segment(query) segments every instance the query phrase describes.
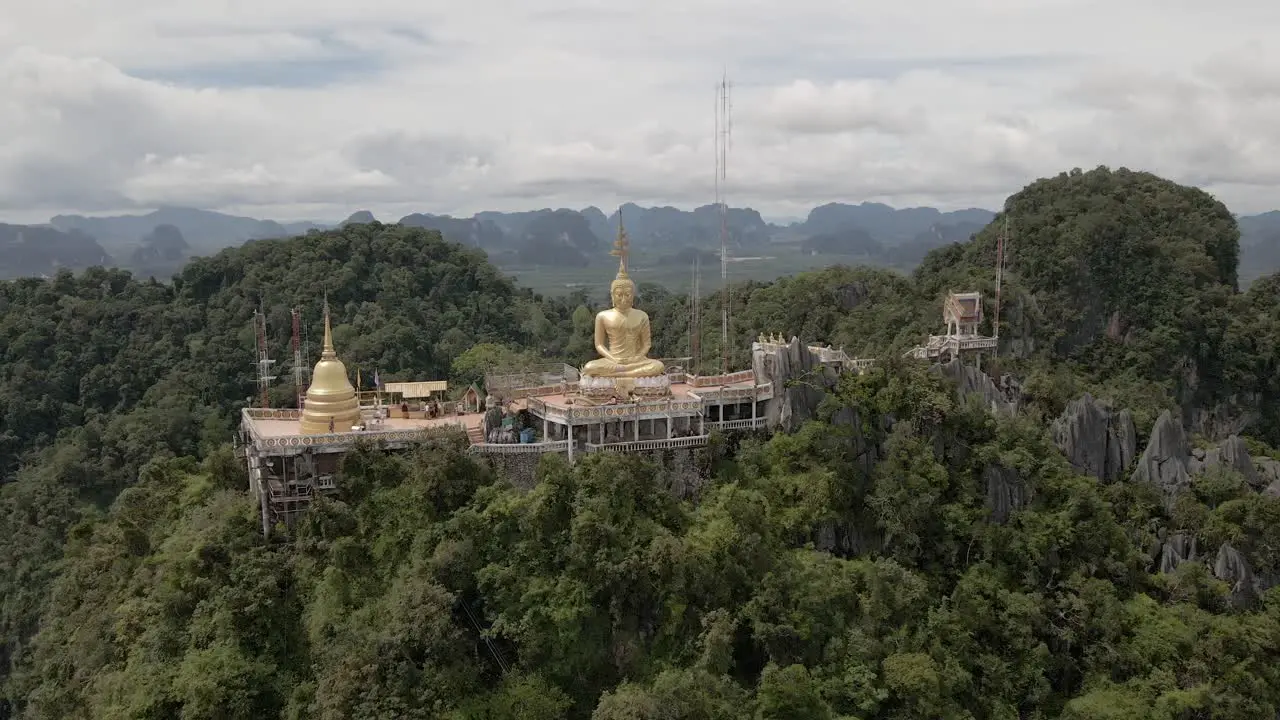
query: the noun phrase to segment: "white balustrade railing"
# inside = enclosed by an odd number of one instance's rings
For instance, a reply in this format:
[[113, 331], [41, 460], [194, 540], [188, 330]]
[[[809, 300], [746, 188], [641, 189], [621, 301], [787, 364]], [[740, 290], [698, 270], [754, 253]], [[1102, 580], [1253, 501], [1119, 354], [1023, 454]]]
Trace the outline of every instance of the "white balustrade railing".
[[561, 452], [569, 451], [569, 441], [549, 441], [537, 443], [482, 443], [472, 444], [469, 449], [473, 452], [495, 454], [519, 454]]
[[925, 345], [914, 348], [906, 353], [906, 356], [920, 359], [935, 358], [947, 352], [954, 354], [959, 352], [973, 350], [991, 349], [997, 346], [998, 341], [995, 337], [973, 336], [930, 336]]
[[584, 448], [589, 452], [609, 451], [614, 452], [635, 452], [704, 446], [708, 440], [706, 435], [664, 439], [655, 439], [601, 444], [585, 443]]
[[753, 370], [745, 370], [729, 374], [704, 376], [688, 375], [686, 382], [695, 387], [700, 388], [747, 383], [755, 382], [755, 375]]
[[752, 418], [712, 422], [705, 422], [706, 427], [714, 429], [725, 430], [753, 429], [765, 427], [767, 423], [767, 418], [761, 417]]

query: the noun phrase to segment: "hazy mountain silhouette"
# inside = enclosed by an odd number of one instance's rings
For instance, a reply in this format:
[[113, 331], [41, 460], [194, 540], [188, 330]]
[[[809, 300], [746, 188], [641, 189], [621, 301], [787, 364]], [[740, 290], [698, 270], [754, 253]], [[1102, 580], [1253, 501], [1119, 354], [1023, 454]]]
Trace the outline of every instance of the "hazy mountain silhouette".
[[[189, 208], [166, 207], [147, 214], [97, 217], [58, 215], [46, 226], [6, 226], [0, 237], [0, 276], [46, 274], [58, 268], [118, 263], [139, 273], [163, 277], [175, 271], [192, 256], [205, 255], [251, 240], [286, 237], [345, 224], [379, 222], [369, 210], [357, 211], [340, 223], [308, 222], [285, 223]], [[780, 257], [791, 252], [832, 257], [832, 262], [855, 262], [909, 268], [934, 248], [966, 240], [996, 217], [992, 211], [975, 208], [953, 211], [924, 207], [896, 209], [882, 203], [829, 203], [813, 208], [802, 222], [771, 224], [751, 208], [729, 208], [725, 221], [731, 253]], [[516, 212], [485, 211], [468, 218], [415, 212], [400, 219], [401, 224], [439, 230], [447, 239], [484, 250], [499, 267], [563, 267], [605, 262], [618, 226], [619, 209], [608, 214], [595, 206], [582, 209], [545, 209]], [[629, 202], [619, 208], [635, 254], [646, 262], [673, 264], [718, 251], [721, 223], [719, 208], [710, 204], [687, 211], [672, 207], [642, 207]], [[1241, 277], [1243, 282], [1280, 267], [1280, 211], [1241, 217]]]

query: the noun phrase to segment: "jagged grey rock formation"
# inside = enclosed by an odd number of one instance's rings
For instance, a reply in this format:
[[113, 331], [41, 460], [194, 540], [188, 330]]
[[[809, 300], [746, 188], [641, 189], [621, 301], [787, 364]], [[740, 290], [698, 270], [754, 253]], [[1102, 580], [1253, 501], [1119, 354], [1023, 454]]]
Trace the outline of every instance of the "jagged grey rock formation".
[[984, 469], [983, 478], [986, 484], [986, 503], [992, 521], [998, 524], [1005, 524], [1013, 513], [1026, 507], [1031, 501], [1030, 489], [1016, 470], [996, 465], [989, 465]]
[[1232, 435], [1218, 447], [1202, 450], [1198, 449], [1193, 451], [1188, 464], [1189, 474], [1194, 475], [1214, 467], [1222, 467], [1239, 473], [1254, 490], [1262, 490], [1267, 484], [1257, 470], [1244, 442], [1239, 436]]
[[710, 482], [709, 476], [700, 469], [695, 450], [684, 448], [682, 449], [669, 449], [657, 454], [655, 459], [663, 470], [660, 475], [667, 484], [667, 490], [674, 496], [682, 500], [696, 501]]
[[[541, 453], [491, 454], [485, 453], [482, 460], [489, 464], [505, 479], [518, 489], [527, 491], [533, 489], [538, 484], [538, 470], [541, 460], [546, 454]], [[566, 457], [566, 453], [557, 453], [562, 457]]]
[[1001, 338], [1002, 351], [1014, 357], [1029, 357], [1037, 350], [1036, 336], [1037, 320], [1040, 311], [1033, 295], [1027, 292], [1015, 291], [1010, 294], [1003, 319], [1007, 332]]
[[1161, 573], [1171, 573], [1180, 565], [1185, 562], [1193, 562], [1197, 560], [1197, 540], [1183, 533], [1177, 533], [1166, 538], [1161, 530], [1161, 539], [1158, 543], [1155, 554], [1156, 570]]
[[847, 555], [861, 555], [881, 550], [883, 546], [883, 538], [879, 531], [871, 523], [863, 524], [829, 520], [820, 523], [814, 534], [813, 540], [815, 548], [822, 551]]
[[1090, 475], [1102, 482], [1112, 482], [1120, 479], [1136, 457], [1136, 430], [1131, 414], [1127, 409], [1114, 414], [1109, 407], [1087, 393], [1069, 403], [1062, 416], [1055, 420], [1052, 427], [1054, 441], [1066, 456], [1071, 465], [1083, 474]]
[[977, 367], [963, 363], [959, 357], [946, 363], [933, 365], [930, 371], [942, 375], [956, 383], [958, 393], [962, 398], [970, 396], [979, 398], [985, 406], [998, 413], [1015, 414], [1022, 400], [1020, 386], [1011, 376], [1006, 375], [1001, 378], [999, 385]]
[[1260, 484], [1260, 478], [1255, 468], [1244, 440], [1237, 435], [1232, 435], [1219, 447], [1221, 463], [1241, 474], [1251, 487], [1258, 488]]
[[803, 423], [816, 417], [818, 408], [838, 379], [836, 371], [822, 364], [817, 356], [797, 338], [793, 337], [788, 345], [769, 350], [759, 343], [753, 345], [752, 361], [757, 377], [767, 377], [773, 386], [773, 397], [766, 405], [765, 416], [769, 425], [790, 433], [797, 430]]
[[847, 312], [853, 310], [859, 305], [869, 296], [870, 292], [869, 288], [866, 282], [862, 281], [856, 281], [840, 287], [836, 291], [836, 301], [841, 310]]
[[1270, 497], [1280, 497], [1280, 462], [1270, 458], [1258, 458], [1256, 461], [1256, 467], [1260, 478], [1259, 483], [1265, 485], [1264, 494]]
[[1197, 407], [1191, 411], [1188, 426], [1193, 432], [1213, 440], [1217, 440], [1241, 433], [1258, 419], [1259, 415], [1257, 409], [1262, 402], [1262, 397], [1257, 394], [1249, 393], [1232, 396], [1210, 408]]
[[1179, 492], [1189, 486], [1190, 480], [1188, 469], [1189, 454], [1187, 442], [1182, 426], [1167, 409], [1160, 416], [1154, 426], [1148, 443], [1131, 477], [1132, 482], [1152, 483], [1162, 490], [1166, 498], [1171, 501]]
[[1245, 556], [1228, 543], [1223, 543], [1220, 547], [1213, 565], [1212, 570], [1215, 577], [1231, 586], [1232, 600], [1238, 606], [1249, 605], [1257, 596], [1259, 587], [1250, 564]]

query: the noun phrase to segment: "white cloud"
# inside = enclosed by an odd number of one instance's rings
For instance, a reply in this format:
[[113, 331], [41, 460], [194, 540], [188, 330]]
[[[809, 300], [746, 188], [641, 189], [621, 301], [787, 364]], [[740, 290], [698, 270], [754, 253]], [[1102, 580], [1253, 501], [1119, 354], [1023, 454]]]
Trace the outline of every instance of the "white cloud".
[[832, 200], [992, 207], [1033, 179], [1078, 166], [1125, 165], [1204, 185], [1240, 212], [1280, 207], [1280, 63], [1265, 41], [1280, 28], [1280, 6], [1248, 0], [1206, 5], [1185, 0], [906, 0], [860, 3], [831, 0], [660, 0], [629, 6], [595, 0], [416, 2], [409, 0], [227, 0], [217, 3], [49, 0], [15, 5], [0, 22], [0, 217], [39, 220], [54, 212], [123, 210], [177, 203], [287, 219], [302, 216], [336, 219], [362, 207], [390, 220], [412, 211], [449, 212], [635, 202], [694, 206], [712, 199], [713, 86], [725, 65], [736, 82], [728, 199], [776, 215], [800, 214]]

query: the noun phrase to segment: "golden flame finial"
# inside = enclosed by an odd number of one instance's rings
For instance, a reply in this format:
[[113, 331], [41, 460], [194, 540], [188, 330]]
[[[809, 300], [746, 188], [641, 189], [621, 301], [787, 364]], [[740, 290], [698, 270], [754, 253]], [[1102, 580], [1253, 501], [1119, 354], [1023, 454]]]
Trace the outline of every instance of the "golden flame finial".
[[330, 315], [330, 311], [326, 291], [324, 299], [323, 313], [324, 317], [324, 331], [322, 353], [322, 359], [332, 359], [336, 357], [336, 352], [333, 345], [332, 338]]
[[619, 257], [620, 263], [616, 279], [628, 279], [627, 262], [629, 254], [629, 240], [623, 224], [621, 205], [618, 210], [618, 236], [614, 243], [614, 248], [609, 254]]

